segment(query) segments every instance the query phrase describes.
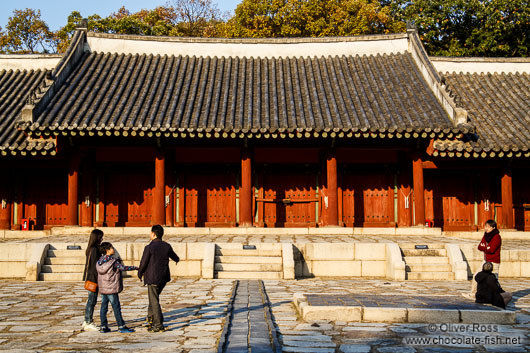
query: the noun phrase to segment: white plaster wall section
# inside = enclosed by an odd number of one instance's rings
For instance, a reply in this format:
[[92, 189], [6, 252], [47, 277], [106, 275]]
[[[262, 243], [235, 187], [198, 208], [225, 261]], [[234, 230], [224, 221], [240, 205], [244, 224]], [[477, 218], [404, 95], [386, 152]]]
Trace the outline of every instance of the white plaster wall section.
[[530, 58], [492, 58], [452, 58], [430, 57], [432, 63], [438, 72], [447, 73], [478, 73], [506, 73], [504, 74], [513, 73], [530, 73]]
[[219, 42], [186, 42], [164, 41], [152, 41], [129, 39], [121, 39], [105, 38], [89, 36], [88, 43], [91, 51], [130, 54], [142, 54], [208, 57], [234, 57], [259, 58], [300, 57], [315, 57], [369, 55], [400, 53], [406, 52], [408, 48], [407, 38], [371, 40], [320, 42], [264, 43]]
[[53, 69], [57, 65], [61, 58], [61, 55], [31, 55], [26, 54], [22, 55], [0, 55], [0, 70], [21, 70], [19, 71], [28, 70], [49, 69]]

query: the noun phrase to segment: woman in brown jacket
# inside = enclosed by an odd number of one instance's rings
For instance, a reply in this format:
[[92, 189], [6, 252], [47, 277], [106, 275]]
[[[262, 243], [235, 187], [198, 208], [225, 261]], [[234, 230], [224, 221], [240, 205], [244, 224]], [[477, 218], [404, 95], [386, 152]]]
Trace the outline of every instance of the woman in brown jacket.
[[[96, 264], [101, 255], [99, 248], [103, 238], [104, 232], [98, 229], [94, 229], [91, 233], [89, 239], [86, 251], [86, 260], [83, 281], [88, 280], [97, 284], [97, 278], [98, 276], [96, 268]], [[93, 313], [97, 301], [98, 289], [94, 292], [88, 291], [88, 298], [85, 310], [85, 318], [82, 326], [82, 330], [88, 330], [97, 331], [100, 329], [95, 324], [93, 320]]]

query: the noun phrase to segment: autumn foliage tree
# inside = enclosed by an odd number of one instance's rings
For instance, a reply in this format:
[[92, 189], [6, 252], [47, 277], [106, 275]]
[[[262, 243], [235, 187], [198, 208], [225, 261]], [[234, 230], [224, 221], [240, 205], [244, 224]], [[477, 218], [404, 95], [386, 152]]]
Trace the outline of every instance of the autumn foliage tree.
[[401, 32], [405, 30], [405, 23], [395, 20], [391, 15], [390, 8], [381, 5], [378, 1], [372, 0], [243, 0], [235, 10], [235, 16], [228, 21], [223, 29], [223, 34], [228, 37], [304, 37], [337, 36]]
[[48, 26], [41, 18], [41, 14], [40, 10], [35, 10], [27, 8], [23, 10], [13, 10], [13, 16], [10, 17], [6, 26], [6, 31], [2, 36], [0, 43], [4, 52], [13, 53], [32, 53], [54, 51], [57, 43], [53, 32], [49, 30]]
[[[414, 23], [429, 54], [434, 55], [469, 56], [530, 56], [530, 0], [241, 0], [232, 18], [222, 14], [212, 0], [173, 0], [152, 10], [147, 9], [132, 13], [124, 7], [104, 18], [96, 14], [88, 16], [88, 30], [105, 33], [170, 36], [233, 37], [291, 37], [342, 36], [404, 32], [406, 20]], [[66, 25], [53, 34], [40, 16], [40, 10], [15, 10], [3, 32], [0, 27], [0, 53], [28, 53], [53, 51], [64, 52], [77, 26], [81, 23], [83, 16], [75, 10], [68, 17]]]

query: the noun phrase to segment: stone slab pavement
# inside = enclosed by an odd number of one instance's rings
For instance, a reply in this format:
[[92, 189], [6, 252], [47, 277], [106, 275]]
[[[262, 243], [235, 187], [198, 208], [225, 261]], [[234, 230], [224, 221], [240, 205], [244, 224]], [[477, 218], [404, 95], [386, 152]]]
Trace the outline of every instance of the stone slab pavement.
[[[297, 244], [312, 243], [353, 243], [357, 242], [368, 243], [385, 243], [390, 242], [401, 243], [426, 244], [433, 243], [474, 244], [478, 245], [478, 240], [464, 238], [439, 236], [389, 235], [335, 235], [331, 234], [327, 235], [290, 235], [286, 234], [276, 235], [266, 234], [260, 235], [168, 235], [164, 236], [164, 240], [170, 242], [195, 243], [241, 243], [245, 244], [268, 243], [293, 243]], [[35, 238], [30, 237], [26, 238], [0, 239], [0, 243], [68, 243], [85, 246], [88, 240], [88, 236], [84, 235], [52, 235]], [[112, 242], [135, 242], [148, 243], [149, 239], [148, 234], [142, 235], [132, 234], [130, 235], [108, 235], [105, 239]], [[503, 250], [525, 250], [530, 248], [530, 238], [528, 239], [503, 239]]]
[[[183, 278], [175, 279], [167, 285], [160, 298], [169, 332], [150, 334], [143, 325], [147, 304], [147, 289], [135, 279], [127, 278], [120, 298], [124, 318], [129, 326], [136, 329], [136, 333], [126, 334], [117, 333], [111, 309], [108, 315], [112, 333], [81, 332], [86, 295], [81, 283], [27, 282], [16, 280], [0, 280], [0, 351], [17, 352], [64, 352], [68, 351], [99, 352], [122, 351], [202, 353], [217, 351], [217, 343], [222, 332], [233, 284], [232, 280], [210, 280]], [[509, 305], [509, 310], [517, 310], [517, 323], [512, 325], [474, 324], [450, 324], [442, 322], [434, 324], [362, 323], [320, 320], [307, 322], [300, 319], [292, 302], [294, 293], [361, 294], [391, 294], [413, 296], [417, 294], [446, 295], [469, 291], [468, 281], [395, 282], [383, 280], [356, 279], [316, 279], [263, 281], [269, 298], [275, 323], [284, 352], [464, 352], [530, 352], [530, 279], [501, 279], [502, 287], [514, 293], [515, 301]], [[95, 312], [95, 321], [99, 322], [99, 302]]]

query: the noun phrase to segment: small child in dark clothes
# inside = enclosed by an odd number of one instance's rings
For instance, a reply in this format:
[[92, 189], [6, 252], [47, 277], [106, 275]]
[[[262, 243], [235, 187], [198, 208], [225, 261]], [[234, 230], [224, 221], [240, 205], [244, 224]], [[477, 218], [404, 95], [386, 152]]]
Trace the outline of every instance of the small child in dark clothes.
[[138, 268], [134, 266], [124, 266], [120, 260], [111, 256], [116, 252], [111, 243], [103, 242], [100, 246], [100, 251], [103, 255], [98, 261], [96, 267], [98, 274], [98, 287], [102, 298], [101, 303], [100, 315], [101, 325], [100, 332], [105, 333], [110, 332], [107, 319], [108, 305], [110, 301], [119, 328], [119, 332], [124, 333], [130, 333], [135, 331], [126, 326], [121, 313], [121, 307], [118, 295], [123, 289], [122, 271], [126, 271], [137, 270]]

